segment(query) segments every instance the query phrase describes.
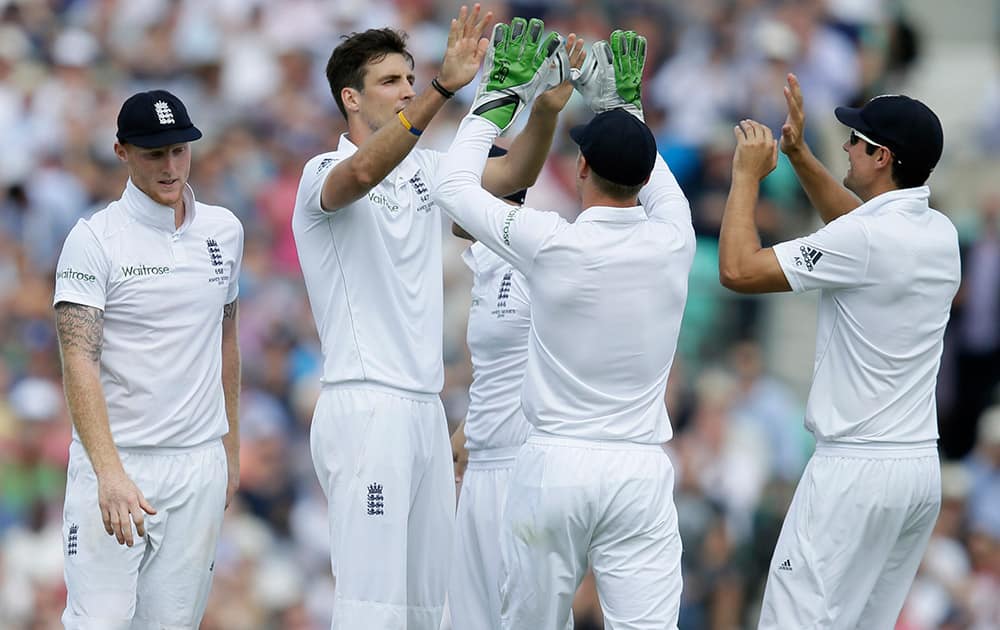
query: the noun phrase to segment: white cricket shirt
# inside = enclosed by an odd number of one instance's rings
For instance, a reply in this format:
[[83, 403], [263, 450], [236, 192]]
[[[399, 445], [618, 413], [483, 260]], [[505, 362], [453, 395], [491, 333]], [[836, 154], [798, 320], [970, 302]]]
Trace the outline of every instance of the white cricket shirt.
[[506, 262], [477, 241], [463, 252], [463, 260], [473, 272], [472, 300], [467, 329], [467, 341], [473, 369], [473, 380], [469, 392], [470, 402], [465, 424], [466, 448], [470, 450], [516, 447], [523, 445], [530, 427], [521, 408], [521, 390], [527, 364], [529, 331], [531, 326], [530, 301], [524, 277]]
[[806, 426], [818, 439], [857, 443], [887, 442], [915, 444], [938, 439], [935, 391], [945, 328], [960, 279], [958, 234], [948, 218], [928, 206], [929, 189], [925, 186], [888, 192], [874, 198], [811, 235], [776, 245], [773, 250], [794, 292], [821, 289], [813, 381], [806, 408]]
[[196, 202], [189, 186], [185, 190], [185, 221], [178, 230], [174, 226], [174, 210], [153, 201], [129, 180], [122, 197], [88, 219], [79, 220], [66, 239], [57, 267], [54, 304], [66, 301], [104, 310], [101, 379], [115, 445], [123, 447], [182, 447], [198, 445], [228, 433], [221, 373], [222, 307], [236, 299], [243, 246], [243, 227], [229, 210]]
[[292, 219], [293, 234], [324, 357], [322, 383], [371, 381], [399, 389], [422, 393], [439, 393], [443, 385], [442, 341], [443, 337], [443, 280], [441, 250], [442, 228], [440, 213], [428, 191], [436, 174], [440, 153], [415, 148], [390, 174], [364, 197], [331, 213], [320, 208], [322, 185], [333, 166], [358, 150], [344, 135], [336, 151], [319, 155], [307, 162], [301, 178]]
[[588, 207], [572, 225], [554, 213], [509, 206], [481, 188], [480, 180], [488, 150], [497, 132], [496, 126], [476, 116], [467, 116], [443, 165], [437, 196], [438, 202], [464, 229], [526, 276], [531, 299], [532, 327], [529, 335], [528, 362], [521, 400], [526, 418], [539, 431], [562, 436], [596, 440], [619, 440], [643, 443], [663, 443], [673, 435], [663, 398], [677, 342], [695, 244], [688, 203], [665, 163], [659, 157], [650, 181], [640, 196], [641, 205], [629, 208]]

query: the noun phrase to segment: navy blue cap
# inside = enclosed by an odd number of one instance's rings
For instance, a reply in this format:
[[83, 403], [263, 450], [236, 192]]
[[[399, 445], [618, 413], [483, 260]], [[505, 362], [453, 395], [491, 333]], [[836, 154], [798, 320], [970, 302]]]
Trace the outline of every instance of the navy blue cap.
[[579, 146], [582, 154], [593, 171], [610, 182], [626, 186], [635, 186], [646, 182], [654, 166], [657, 153], [655, 138], [645, 123], [621, 108], [603, 112], [597, 115], [587, 124], [574, 127], [569, 132], [571, 137]]
[[899, 163], [903, 166], [932, 170], [940, 159], [943, 149], [943, 130], [939, 119], [929, 107], [919, 101], [903, 95], [884, 95], [873, 98], [860, 108], [837, 107], [834, 114], [840, 122], [890, 149]]
[[146, 148], [156, 148], [196, 140], [202, 137], [202, 133], [193, 124], [184, 105], [179, 98], [164, 90], [153, 90], [135, 94], [127, 99], [123, 104], [117, 119], [117, 137], [120, 142]]
[[[511, 201], [520, 205], [523, 205], [526, 199], [527, 189], [522, 189], [501, 198]], [[492, 145], [489, 151], [488, 158], [500, 157], [505, 155], [509, 152], [504, 148]]]

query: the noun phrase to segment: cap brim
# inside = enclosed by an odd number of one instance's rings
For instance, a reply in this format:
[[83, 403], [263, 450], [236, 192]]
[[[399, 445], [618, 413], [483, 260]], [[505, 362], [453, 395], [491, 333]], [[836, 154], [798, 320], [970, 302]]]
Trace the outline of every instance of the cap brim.
[[836, 107], [834, 112], [836, 117], [841, 123], [850, 128], [865, 133], [873, 131], [864, 121], [861, 117], [860, 112], [860, 108]]
[[176, 144], [198, 140], [202, 137], [202, 132], [196, 127], [192, 126], [184, 129], [172, 129], [159, 132], [152, 134], [124, 137], [118, 136], [119, 141], [125, 143], [144, 148], [156, 148]]

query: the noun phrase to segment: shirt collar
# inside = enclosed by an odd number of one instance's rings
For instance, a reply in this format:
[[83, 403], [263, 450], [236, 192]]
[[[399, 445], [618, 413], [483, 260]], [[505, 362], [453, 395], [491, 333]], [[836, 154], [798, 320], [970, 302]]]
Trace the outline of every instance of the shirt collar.
[[155, 228], [170, 232], [183, 232], [192, 223], [195, 213], [195, 201], [192, 188], [186, 184], [182, 194], [185, 204], [185, 218], [179, 229], [175, 228], [174, 209], [156, 202], [140, 189], [129, 178], [122, 199], [126, 212], [139, 221]]
[[622, 207], [592, 206], [583, 211], [577, 218], [575, 223], [586, 222], [636, 223], [647, 220], [646, 213], [642, 206]]
[[[413, 152], [417, 149], [412, 149], [402, 160], [387, 176], [384, 180], [397, 181], [401, 179], [409, 180], [414, 176], [419, 169], [419, 163], [413, 159]], [[343, 133], [338, 144], [337, 152], [343, 154], [344, 158], [351, 156], [358, 151], [358, 147], [349, 139], [347, 133]]]
[[343, 153], [347, 156], [349, 156], [356, 152], [358, 148], [349, 138], [347, 133], [341, 133], [340, 140], [337, 149], [337, 153]]
[[890, 204], [905, 202], [905, 208], [912, 211], [919, 211], [928, 209], [930, 191], [928, 186], [917, 187], [892, 190], [878, 195], [855, 209], [854, 213], [870, 215], [877, 214]]

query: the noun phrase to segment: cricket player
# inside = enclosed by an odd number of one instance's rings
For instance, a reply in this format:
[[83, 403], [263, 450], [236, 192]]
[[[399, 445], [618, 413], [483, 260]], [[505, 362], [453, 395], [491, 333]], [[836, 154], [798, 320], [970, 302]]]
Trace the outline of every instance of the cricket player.
[[[467, 341], [473, 368], [473, 381], [469, 390], [470, 401], [466, 419], [455, 435], [461, 434], [467, 454], [467, 464], [462, 479], [457, 512], [455, 548], [448, 598], [452, 622], [456, 629], [466, 628], [497, 629], [500, 623], [500, 555], [499, 550], [501, 513], [515, 456], [527, 436], [529, 426], [521, 409], [520, 393], [527, 360], [528, 333], [531, 325], [530, 298], [524, 277], [509, 264], [470, 236], [457, 225], [453, 225], [453, 234], [474, 241], [461, 256], [473, 274], [472, 299], [467, 328]], [[523, 206], [526, 191], [522, 190], [503, 198], [513, 207]], [[491, 157], [504, 151], [496, 147], [490, 151]], [[566, 84], [571, 94], [573, 85]]]
[[[452, 549], [455, 499], [447, 425], [439, 396], [443, 383], [443, 324], [442, 217], [430, 195], [438, 176], [440, 154], [414, 147], [422, 131], [450, 97], [474, 78], [488, 45], [481, 37], [493, 20], [476, 5], [471, 11], [463, 7], [451, 25], [446, 52], [437, 77], [418, 95], [414, 90], [413, 61], [402, 34], [387, 28], [352, 34], [333, 51], [326, 70], [331, 92], [349, 127], [337, 150], [316, 156], [304, 166], [292, 219], [292, 228], [324, 356], [321, 391], [311, 429], [311, 451], [317, 474], [329, 502], [332, 567], [336, 582], [332, 627], [342, 630], [437, 630], [442, 616]], [[537, 102], [523, 132], [513, 142], [508, 155], [491, 161], [486, 185], [500, 195], [531, 186], [542, 167], [550, 145], [559, 110], [544, 99]], [[521, 21], [523, 38], [541, 28]]]
[[816, 356], [805, 422], [817, 441], [816, 450], [800, 481], [775, 548], [763, 602], [759, 628], [893, 628], [939, 513], [941, 490], [935, 388], [945, 327], [961, 275], [956, 230], [945, 216], [928, 206], [929, 189], [925, 183], [943, 152], [943, 131], [937, 116], [923, 103], [902, 95], [877, 96], [858, 109], [838, 107], [834, 115], [851, 130], [843, 148], [850, 163], [842, 187], [812, 154], [803, 139], [804, 120], [801, 89], [793, 74], [784, 90], [789, 112], [779, 143], [826, 226], [812, 234], [762, 250], [754, 220], [759, 181], [775, 168], [778, 146], [768, 128], [746, 119], [737, 126], [732, 186], [724, 215], [720, 241], [720, 279], [725, 286], [744, 293], [820, 290]]
[[642, 119], [640, 92], [646, 41], [632, 32], [615, 31], [608, 42], [595, 43], [575, 84], [597, 115], [587, 124], [569, 132], [580, 148], [575, 178], [584, 211], [572, 225], [553, 213], [508, 206], [482, 189], [480, 182], [489, 146], [517, 112], [502, 105], [514, 97], [527, 104], [547, 81], [546, 73], [563, 71], [561, 65], [518, 46], [506, 24], [497, 26], [472, 112], [466, 117], [446, 158], [436, 198], [444, 210], [470, 234], [525, 276], [531, 298], [531, 325], [521, 407], [532, 429], [516, 460], [502, 517], [501, 628], [522, 630], [559, 629], [569, 623], [573, 596], [591, 562], [608, 627], [627, 630], [676, 628], [681, 590], [681, 547], [673, 498], [673, 469], [663, 446], [673, 435], [663, 399], [677, 340], [695, 242], [688, 203], [656, 148], [654, 138]]
[[58, 263], [54, 299], [65, 392], [74, 426], [68, 468], [63, 527], [67, 605], [61, 621], [67, 629], [105, 630], [163, 628], [198, 629], [211, 585], [216, 547], [224, 510], [235, 492], [239, 477], [238, 411], [240, 358], [237, 342], [237, 294], [243, 243], [242, 225], [229, 210], [196, 202], [188, 182], [191, 163], [190, 142], [202, 137], [180, 100], [167, 91], [138, 92], [124, 102], [119, 115], [115, 152], [130, 174], [123, 196], [88, 219], [81, 219], [68, 235]]

